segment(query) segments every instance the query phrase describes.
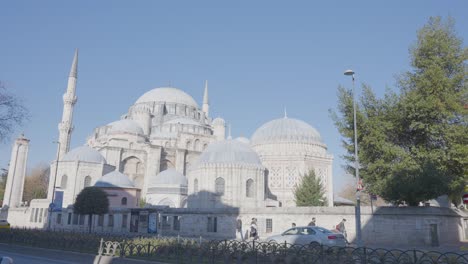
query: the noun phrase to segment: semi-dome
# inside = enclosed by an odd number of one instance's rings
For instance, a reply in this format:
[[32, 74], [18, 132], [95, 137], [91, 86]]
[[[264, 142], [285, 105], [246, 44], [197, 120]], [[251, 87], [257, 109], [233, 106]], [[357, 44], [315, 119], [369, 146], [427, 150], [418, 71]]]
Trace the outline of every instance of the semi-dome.
[[84, 162], [103, 163], [107, 163], [104, 157], [96, 150], [90, 147], [86, 146], [81, 146], [72, 150], [65, 154], [61, 161], [79, 161]]
[[106, 125], [110, 127], [108, 131], [110, 133], [124, 133], [137, 134], [141, 135], [145, 133], [144, 132], [140, 125], [136, 122], [132, 120], [127, 119], [123, 119], [123, 120], [116, 121], [108, 124], [109, 125]]
[[188, 185], [188, 181], [186, 177], [184, 175], [173, 168], [169, 168], [169, 169], [163, 171], [154, 177], [151, 177], [149, 183], [149, 187], [153, 187], [163, 185], [179, 185], [186, 186]]
[[209, 163], [232, 164], [238, 164], [257, 165], [261, 166], [261, 162], [258, 155], [255, 151], [251, 149], [249, 145], [237, 140], [228, 139], [228, 140], [219, 141], [209, 144], [205, 151], [201, 154], [199, 160], [198, 164]]
[[160, 88], [156, 88], [147, 92], [140, 97], [135, 103], [156, 102], [162, 102], [182, 104], [198, 108], [198, 105], [192, 96], [179, 89], [170, 87], [164, 87]]
[[250, 144], [250, 140], [248, 138], [244, 137], [238, 137], [234, 139], [236, 140], [243, 143], [248, 144]]
[[129, 177], [122, 173], [118, 171], [113, 171], [103, 176], [96, 182], [94, 186], [96, 187], [107, 188], [136, 188], [134, 184], [129, 178]]
[[251, 145], [255, 146], [256, 145], [270, 143], [289, 142], [312, 143], [322, 143], [320, 134], [317, 130], [308, 124], [303, 121], [297, 119], [289, 118], [285, 117], [285, 118], [276, 119], [268, 122], [263, 125], [255, 131], [251, 139]]

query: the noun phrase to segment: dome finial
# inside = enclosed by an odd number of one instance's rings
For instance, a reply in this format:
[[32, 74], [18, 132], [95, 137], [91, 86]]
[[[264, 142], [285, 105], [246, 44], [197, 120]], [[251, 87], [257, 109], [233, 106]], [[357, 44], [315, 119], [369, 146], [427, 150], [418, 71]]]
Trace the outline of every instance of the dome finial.
[[285, 106], [284, 108], [284, 117], [286, 120], [287, 116], [287, 111]]

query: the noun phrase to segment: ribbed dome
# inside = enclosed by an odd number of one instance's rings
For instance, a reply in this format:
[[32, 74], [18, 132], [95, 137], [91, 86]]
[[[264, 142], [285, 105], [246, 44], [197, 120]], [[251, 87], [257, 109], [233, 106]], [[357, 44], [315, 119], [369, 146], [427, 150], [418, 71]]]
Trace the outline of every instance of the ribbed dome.
[[144, 132], [140, 125], [136, 122], [132, 120], [127, 119], [123, 119], [123, 120], [116, 121], [108, 124], [107, 126], [111, 128], [107, 131], [110, 133], [126, 133], [137, 134], [141, 135], [145, 133]]
[[198, 164], [209, 163], [234, 164], [243, 164], [260, 165], [261, 167], [261, 162], [256, 152], [254, 151], [246, 144], [237, 140], [228, 139], [228, 140], [219, 141], [211, 143], [201, 155]]
[[251, 139], [251, 145], [255, 145], [269, 143], [289, 142], [312, 143], [322, 143], [320, 134], [317, 130], [308, 124], [303, 121], [297, 119], [289, 118], [282, 118], [273, 120], [266, 123], [256, 130]]
[[133, 182], [124, 174], [118, 171], [113, 171], [103, 176], [96, 182], [94, 186], [96, 187], [107, 188], [136, 188]]
[[98, 151], [87, 146], [81, 146], [72, 150], [65, 154], [63, 158], [60, 160], [65, 161], [80, 161], [84, 162], [103, 163], [107, 163], [105, 159]]
[[154, 102], [163, 102], [183, 104], [194, 107], [198, 108], [198, 105], [194, 99], [188, 94], [183, 91], [176, 88], [166, 87], [161, 88], [156, 88], [147, 92], [140, 97], [135, 103]]
[[186, 177], [185, 176], [174, 169], [173, 168], [169, 168], [169, 169], [163, 171], [154, 177], [151, 177], [149, 181], [149, 187], [153, 187], [163, 185], [179, 185], [186, 186], [188, 185], [188, 181]]
[[225, 120], [219, 117], [217, 118], [215, 118], [212, 122], [213, 127], [215, 125], [223, 125], [221, 126], [225, 125]]

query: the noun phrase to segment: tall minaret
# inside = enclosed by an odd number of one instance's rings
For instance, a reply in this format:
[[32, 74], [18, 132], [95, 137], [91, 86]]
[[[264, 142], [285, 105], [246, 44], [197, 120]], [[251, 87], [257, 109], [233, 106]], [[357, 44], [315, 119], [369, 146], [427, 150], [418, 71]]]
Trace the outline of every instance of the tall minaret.
[[205, 86], [203, 100], [202, 110], [205, 114], [206, 117], [210, 116], [209, 115], [209, 108], [208, 91], [208, 82], [206, 79], [205, 84]]
[[58, 151], [61, 158], [69, 151], [71, 137], [71, 133], [73, 129], [72, 123], [73, 117], [73, 108], [77, 100], [75, 93], [76, 89], [77, 76], [78, 58], [78, 49], [76, 49], [68, 80], [67, 92], [63, 95], [63, 99], [64, 105], [62, 119], [58, 126], [59, 132], [59, 142]]
[[7, 180], [5, 190], [3, 203], [3, 207], [7, 206], [10, 207], [19, 207], [22, 201], [27, 161], [29, 145], [29, 140], [22, 135], [15, 141], [12, 150], [11, 159], [9, 164]]

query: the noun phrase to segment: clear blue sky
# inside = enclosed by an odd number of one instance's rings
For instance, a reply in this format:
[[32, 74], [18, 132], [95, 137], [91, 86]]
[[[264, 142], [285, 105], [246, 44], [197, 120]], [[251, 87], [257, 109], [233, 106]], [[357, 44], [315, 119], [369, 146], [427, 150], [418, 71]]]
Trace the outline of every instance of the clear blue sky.
[[10, 157], [12, 140], [21, 132], [31, 139], [28, 166], [32, 167], [41, 162], [48, 162], [55, 158], [56, 148], [51, 142], [58, 137], [57, 125], [62, 114], [62, 96], [65, 91], [74, 49], [80, 48], [79, 69], [72, 147], [82, 145], [95, 127], [119, 119], [140, 95], [153, 88], [170, 84], [189, 93], [201, 104], [204, 79], [209, 80], [212, 115], [224, 117], [232, 126], [233, 136], [250, 136], [263, 123], [283, 115], [283, 108], [287, 106], [288, 116], [304, 120], [319, 130], [331, 153], [335, 156], [334, 169], [335, 187], [339, 188], [350, 178], [344, 175], [340, 137], [329, 116], [328, 109], [336, 108], [337, 100], [336, 92], [338, 85], [350, 85], [350, 80], [343, 75], [344, 69], [353, 68], [356, 72], [357, 83], [368, 83], [381, 95], [386, 87], [395, 87], [395, 75], [409, 69], [408, 47], [415, 42], [417, 30], [425, 24], [430, 16], [452, 16], [456, 21], [456, 28], [460, 36], [466, 40], [468, 35], [468, 1], [270, 1], [114, 1], [1, 1], [0, 6], [0, 78], [12, 92], [22, 98], [31, 112], [31, 119], [24, 127], [17, 129], [11, 139], [0, 145], [0, 167], [7, 167]]

